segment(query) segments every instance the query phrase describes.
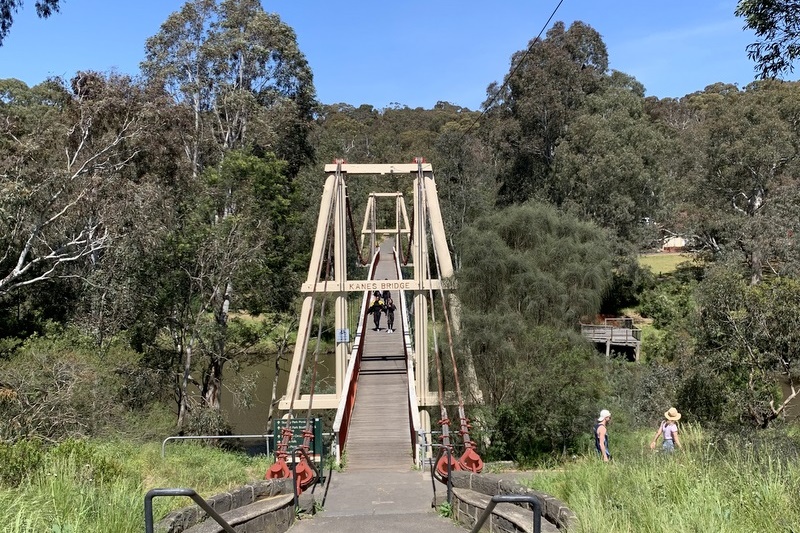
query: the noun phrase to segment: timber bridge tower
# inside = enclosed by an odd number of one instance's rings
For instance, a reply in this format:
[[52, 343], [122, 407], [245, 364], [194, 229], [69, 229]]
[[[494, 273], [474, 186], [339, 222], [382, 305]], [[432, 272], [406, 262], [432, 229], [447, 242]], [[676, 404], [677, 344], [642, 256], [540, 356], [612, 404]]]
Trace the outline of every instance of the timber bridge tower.
[[[312, 410], [337, 410], [333, 425], [334, 451], [338, 460], [346, 450], [348, 468], [391, 468], [406, 469], [443, 448], [437, 464], [444, 474], [448, 455], [451, 469], [479, 471], [483, 464], [469, 435], [470, 421], [466, 418], [453, 345], [453, 328], [458, 326], [457, 306], [453, 293], [453, 267], [446, 239], [432, 166], [420, 159], [411, 164], [348, 164], [341, 161], [325, 166], [325, 180], [307, 278], [301, 288], [304, 297], [286, 391], [277, 407], [289, 420], [305, 409], [310, 420]], [[323, 393], [315, 391], [321, 327], [327, 303], [332, 300], [335, 328], [335, 385]], [[399, 184], [402, 190], [369, 192], [359, 238], [354, 224], [346, 182], [371, 176], [379, 178], [375, 183]], [[372, 309], [374, 294], [389, 295], [397, 308], [393, 331], [382, 327], [381, 311]], [[448, 357], [448, 348], [456, 391], [442, 391], [442, 358]], [[431, 408], [438, 406], [438, 422], [441, 444], [432, 444], [429, 439], [432, 431]], [[378, 202], [393, 203], [395, 220], [386, 227], [386, 210], [378, 217]], [[457, 430], [451, 436], [447, 405], [458, 408]], [[477, 395], [472, 365], [467, 365], [466, 374], [472, 400]], [[293, 435], [289, 433], [278, 446], [279, 464]], [[357, 262], [368, 271], [367, 275], [353, 274], [347, 266]], [[273, 467], [275, 477], [287, 475], [283, 465]], [[372, 465], [368, 457], [377, 457], [380, 465]], [[407, 194], [411, 201], [411, 217], [406, 202]]]

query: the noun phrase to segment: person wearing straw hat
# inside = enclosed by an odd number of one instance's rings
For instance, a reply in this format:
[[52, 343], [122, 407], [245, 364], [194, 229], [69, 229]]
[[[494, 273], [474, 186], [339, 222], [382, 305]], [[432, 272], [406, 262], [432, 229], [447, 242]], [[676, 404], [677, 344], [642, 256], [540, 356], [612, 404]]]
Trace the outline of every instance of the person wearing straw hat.
[[677, 421], [681, 419], [681, 414], [672, 406], [669, 410], [664, 413], [664, 419], [660, 424], [658, 429], [650, 445], [650, 449], [655, 449], [659, 437], [663, 437], [662, 450], [669, 452], [674, 451], [675, 446], [682, 448], [679, 438], [678, 433]]
[[611, 417], [610, 410], [602, 409], [594, 427], [595, 446], [598, 453], [605, 463], [606, 462], [610, 461], [612, 457], [608, 445], [608, 438], [607, 427]]

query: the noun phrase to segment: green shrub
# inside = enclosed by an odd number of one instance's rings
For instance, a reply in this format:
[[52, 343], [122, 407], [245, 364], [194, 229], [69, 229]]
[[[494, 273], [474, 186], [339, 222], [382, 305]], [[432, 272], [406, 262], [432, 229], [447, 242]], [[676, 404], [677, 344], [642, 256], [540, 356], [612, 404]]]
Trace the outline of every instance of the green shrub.
[[26, 478], [39, 469], [42, 463], [45, 452], [42, 442], [39, 440], [28, 440], [12, 443], [6, 443], [0, 442], [0, 477], [0, 483], [7, 486], [15, 487], [21, 484]]
[[109, 482], [119, 478], [122, 474], [122, 469], [119, 463], [104, 456], [97, 451], [94, 446], [84, 440], [67, 439], [52, 449], [48, 457], [53, 463], [70, 462], [78, 467], [77, 471], [83, 481], [98, 483]]

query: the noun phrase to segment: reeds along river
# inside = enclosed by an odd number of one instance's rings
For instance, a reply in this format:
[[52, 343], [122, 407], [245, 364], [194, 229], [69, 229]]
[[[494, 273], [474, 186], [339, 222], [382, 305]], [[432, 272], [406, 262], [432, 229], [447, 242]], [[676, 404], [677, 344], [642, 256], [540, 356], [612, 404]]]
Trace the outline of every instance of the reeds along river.
[[[272, 428], [267, 426], [267, 419], [271, 398], [275, 367], [275, 354], [264, 361], [242, 368], [237, 372], [226, 369], [221, 399], [222, 409], [231, 425], [233, 434], [257, 434], [272, 433]], [[333, 354], [327, 354], [320, 357], [317, 373], [316, 393], [332, 392], [335, 367]], [[239, 390], [242, 383], [252, 379], [254, 387], [249, 393], [252, 397], [246, 408], [235, 397], [235, 391]], [[277, 397], [278, 399], [285, 394], [288, 380], [289, 360], [281, 363], [281, 371], [279, 375]], [[304, 387], [300, 393], [307, 394], [308, 390]], [[306, 412], [295, 414], [305, 418]], [[276, 410], [272, 416], [280, 416]], [[291, 359], [291, 350], [287, 355]], [[313, 361], [313, 356], [308, 358]]]

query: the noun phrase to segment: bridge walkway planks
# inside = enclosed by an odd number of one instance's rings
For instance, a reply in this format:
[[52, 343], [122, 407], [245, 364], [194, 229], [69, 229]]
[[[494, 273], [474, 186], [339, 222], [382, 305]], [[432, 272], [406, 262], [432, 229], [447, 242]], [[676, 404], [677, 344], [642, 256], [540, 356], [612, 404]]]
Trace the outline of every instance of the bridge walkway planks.
[[[367, 317], [367, 330], [364, 336], [364, 348], [354, 409], [345, 448], [346, 471], [408, 472], [414, 464], [410, 425], [408, 397], [407, 362], [403, 341], [401, 312], [398, 295], [391, 294], [398, 308], [395, 314], [395, 332], [388, 333], [386, 314], [381, 315], [380, 330], [375, 331], [372, 316]], [[393, 239], [387, 239], [381, 246], [381, 253], [374, 277], [378, 280], [398, 280], [392, 251]]]

